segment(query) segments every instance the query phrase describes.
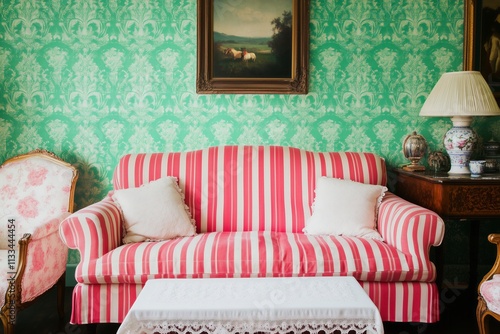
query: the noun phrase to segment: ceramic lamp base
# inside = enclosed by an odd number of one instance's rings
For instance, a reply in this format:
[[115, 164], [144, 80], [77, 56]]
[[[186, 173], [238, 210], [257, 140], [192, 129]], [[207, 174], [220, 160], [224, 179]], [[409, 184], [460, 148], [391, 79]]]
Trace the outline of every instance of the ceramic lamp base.
[[445, 148], [450, 158], [451, 168], [448, 172], [450, 174], [470, 174], [469, 165], [470, 158], [473, 152], [473, 150], [477, 141], [477, 134], [468, 126], [455, 126], [454, 124], [453, 128], [448, 131], [445, 136], [444, 141]]

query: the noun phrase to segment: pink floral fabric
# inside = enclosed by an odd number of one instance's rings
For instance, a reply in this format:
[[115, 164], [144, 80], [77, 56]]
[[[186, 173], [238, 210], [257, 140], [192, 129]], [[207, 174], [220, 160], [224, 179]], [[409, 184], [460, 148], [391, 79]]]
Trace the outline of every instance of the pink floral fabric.
[[22, 301], [25, 302], [32, 300], [53, 286], [65, 271], [66, 267], [68, 250], [66, 246], [62, 243], [57, 230], [43, 238], [31, 241], [28, 251], [28, 261], [25, 273], [29, 273], [24, 278], [22, 284]]
[[29, 196], [20, 200], [17, 206], [17, 210], [21, 216], [22, 216], [26, 218], [34, 218], [38, 216], [38, 209], [39, 203], [36, 199], [31, 196]]
[[491, 280], [483, 282], [483, 283], [480, 287], [480, 292], [486, 302], [488, 309], [495, 313], [500, 314], [500, 275], [496, 274]]
[[[52, 287], [66, 270], [67, 254], [67, 247], [61, 243], [58, 232], [54, 231], [50, 234], [41, 239], [31, 241], [28, 250], [28, 260], [24, 278], [22, 284], [22, 302], [27, 302], [34, 299]], [[9, 281], [13, 276], [13, 271], [9, 270], [4, 270], [4, 268], [9, 268], [8, 257], [8, 250], [1, 249], [0, 254], [0, 284], [0, 307], [4, 305], [5, 299], [3, 298], [8, 288]], [[16, 259], [20, 256], [17, 254]]]
[[68, 211], [69, 199], [72, 176], [72, 171], [66, 167], [41, 158], [36, 157], [11, 163], [0, 168], [0, 249], [6, 249], [8, 245], [8, 237], [7, 222], [11, 219], [17, 224], [15, 230], [16, 234], [15, 240], [19, 240], [24, 233], [32, 233], [52, 219], [57, 218]]
[[[54, 285], [65, 270], [67, 259], [67, 248], [60, 239], [58, 228], [61, 221], [68, 216], [69, 201], [73, 175], [73, 171], [69, 168], [40, 157], [30, 157], [30, 158], [12, 162], [0, 167], [0, 297], [0, 304], [4, 303], [4, 296], [8, 286], [9, 280], [15, 270], [9, 267], [8, 256], [14, 250], [16, 262], [19, 258], [18, 242], [24, 234], [29, 232], [32, 236], [28, 251], [26, 271], [22, 283], [22, 302], [32, 300]], [[15, 249], [8, 247], [15, 244]]]

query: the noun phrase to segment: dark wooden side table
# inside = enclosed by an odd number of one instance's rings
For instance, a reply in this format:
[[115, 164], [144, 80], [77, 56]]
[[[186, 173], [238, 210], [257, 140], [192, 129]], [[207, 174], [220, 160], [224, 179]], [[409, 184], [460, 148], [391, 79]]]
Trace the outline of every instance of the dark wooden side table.
[[[411, 172], [400, 169], [393, 170], [397, 176], [396, 193], [403, 198], [414, 203], [434, 211], [447, 221], [455, 221], [470, 220], [470, 264], [469, 289], [475, 289], [477, 284], [477, 275], [479, 232], [479, 223], [482, 218], [500, 218], [500, 174], [484, 174], [480, 177], [472, 177], [468, 175], [450, 175], [444, 172], [440, 173], [426, 172]], [[439, 246], [436, 258], [436, 264], [438, 268], [438, 283], [441, 287], [443, 270], [442, 247]]]

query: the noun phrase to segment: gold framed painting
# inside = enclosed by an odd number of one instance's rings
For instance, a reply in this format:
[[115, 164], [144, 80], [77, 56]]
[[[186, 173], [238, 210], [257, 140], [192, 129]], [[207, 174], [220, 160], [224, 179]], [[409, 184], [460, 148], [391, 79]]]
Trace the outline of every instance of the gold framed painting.
[[197, 16], [197, 67], [196, 90], [198, 94], [251, 94], [308, 94], [309, 33], [309, 0], [254, 0], [250, 1], [234, 0], [198, 0]]
[[463, 69], [468, 71], [473, 70], [480, 71], [492, 90], [498, 102], [500, 98], [500, 0], [464, 0], [464, 58]]

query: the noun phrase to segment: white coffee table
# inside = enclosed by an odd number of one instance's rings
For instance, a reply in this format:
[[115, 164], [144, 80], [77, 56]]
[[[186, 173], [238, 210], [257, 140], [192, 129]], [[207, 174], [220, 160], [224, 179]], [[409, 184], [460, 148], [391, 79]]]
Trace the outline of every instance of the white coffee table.
[[149, 280], [135, 302], [118, 330], [117, 334], [190, 333], [253, 333], [257, 332], [270, 333], [298, 333], [307, 331], [312, 334], [321, 331], [328, 333], [383, 333], [383, 324], [378, 310], [354, 277], [292, 277], [290, 278], [224, 278], [190, 279], [167, 279]]

